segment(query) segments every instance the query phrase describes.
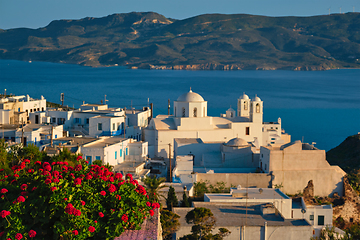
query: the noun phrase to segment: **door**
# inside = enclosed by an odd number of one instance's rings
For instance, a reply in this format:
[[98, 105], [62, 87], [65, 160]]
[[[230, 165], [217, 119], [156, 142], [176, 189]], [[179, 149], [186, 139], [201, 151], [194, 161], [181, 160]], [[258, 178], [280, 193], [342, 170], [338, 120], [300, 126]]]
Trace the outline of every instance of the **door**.
[[319, 215], [318, 218], [318, 225], [324, 225], [324, 216], [323, 215]]

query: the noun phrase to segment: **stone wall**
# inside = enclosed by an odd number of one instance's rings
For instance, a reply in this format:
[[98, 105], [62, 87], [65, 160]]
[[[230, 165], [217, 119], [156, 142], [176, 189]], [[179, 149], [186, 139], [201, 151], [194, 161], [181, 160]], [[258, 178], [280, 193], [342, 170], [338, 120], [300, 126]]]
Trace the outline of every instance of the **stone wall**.
[[241, 187], [248, 187], [267, 188], [272, 187], [272, 177], [270, 174], [262, 173], [196, 173], [196, 182], [204, 181], [203, 182], [207, 181], [213, 185], [219, 182], [225, 182], [227, 188], [231, 186], [231, 185], [236, 186], [241, 185]]

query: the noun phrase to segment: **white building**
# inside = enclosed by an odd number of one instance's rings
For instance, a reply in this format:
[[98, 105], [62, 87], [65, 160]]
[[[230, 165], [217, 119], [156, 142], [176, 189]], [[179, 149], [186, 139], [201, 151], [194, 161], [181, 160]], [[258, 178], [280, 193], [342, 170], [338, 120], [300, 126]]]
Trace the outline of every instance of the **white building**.
[[147, 142], [136, 142], [136, 140], [130, 139], [126, 139], [118, 137], [99, 137], [98, 140], [85, 144], [81, 148], [81, 153], [84, 155], [85, 159], [91, 163], [96, 160], [101, 160], [105, 164], [109, 164], [114, 166], [122, 163], [125, 161], [145, 161], [148, 153], [148, 149]]
[[35, 112], [41, 112], [46, 111], [46, 100], [42, 95], [40, 99], [34, 99], [27, 95], [23, 95], [19, 96], [14, 96], [0, 99], [0, 124], [20, 124], [27, 123], [28, 119], [30, 113]]
[[320, 150], [311, 145], [298, 141], [297, 141], [280, 146], [267, 146], [261, 147], [260, 154], [260, 166], [265, 173], [274, 175], [272, 183], [274, 185], [281, 185], [283, 191], [289, 194], [295, 194], [305, 188], [310, 180], [313, 180], [314, 188], [314, 195], [319, 196], [326, 196], [331, 195], [336, 192], [341, 196], [343, 195], [343, 178], [346, 174], [339, 166], [331, 166], [326, 160], [326, 154], [325, 150]]
[[169, 145], [173, 146], [175, 138], [199, 138], [204, 142], [217, 142], [221, 143], [226, 142], [235, 137], [241, 138], [248, 142], [254, 142], [257, 147], [269, 144], [289, 143], [290, 138], [287, 134], [283, 134], [281, 130], [281, 120], [275, 123], [263, 123], [263, 102], [257, 96], [252, 100], [245, 94], [238, 99], [238, 105], [237, 116], [235, 116], [235, 111], [230, 108], [225, 116], [221, 117], [211, 117], [207, 115], [207, 102], [198, 94], [191, 91], [182, 95], [174, 102], [174, 108], [173, 115], [160, 115], [152, 119], [148, 127], [144, 130], [145, 134], [145, 139], [154, 150], [154, 155], [160, 157], [168, 158]]
[[55, 139], [63, 137], [64, 131], [63, 133], [63, 129], [62, 125], [53, 127], [53, 129], [51, 125], [31, 124], [28, 124], [15, 130], [15, 142], [17, 143], [21, 143], [22, 141], [22, 137], [24, 138], [24, 142], [23, 140], [24, 145], [31, 143], [39, 147], [40, 146], [45, 144], [49, 144], [51, 139]]

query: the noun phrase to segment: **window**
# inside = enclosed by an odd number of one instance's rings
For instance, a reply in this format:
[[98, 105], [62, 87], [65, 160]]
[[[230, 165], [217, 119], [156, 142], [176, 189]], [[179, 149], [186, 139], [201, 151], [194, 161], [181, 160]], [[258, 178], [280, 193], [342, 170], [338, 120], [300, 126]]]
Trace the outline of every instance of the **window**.
[[310, 215], [309, 218], [312, 222], [314, 219], [314, 215]]
[[271, 140], [275, 140], [275, 138], [271, 138]]
[[115, 131], [116, 124], [114, 122], [113, 125], [113, 131]]
[[196, 106], [193, 110], [193, 117], [197, 117], [197, 109]]
[[79, 118], [75, 118], [74, 121], [74, 123], [81, 124], [81, 119]]
[[244, 110], [248, 110], [248, 102], [246, 101], [244, 101]]
[[18, 112], [22, 111], [20, 110], [22, 109], [18, 108]]
[[128, 155], [128, 148], [125, 149], [126, 151], [125, 155]]
[[85, 120], [85, 124], [89, 124], [89, 118], [86, 118]]
[[185, 117], [185, 108], [183, 106], [182, 111], [182, 117]]
[[246, 127], [246, 135], [249, 135], [250, 131], [250, 127]]
[[324, 225], [324, 215], [319, 215], [318, 218], [318, 224], [316, 225]]
[[52, 118], [52, 122], [51, 120], [52, 123], [56, 123], [56, 118]]
[[231, 118], [233, 118], [233, 112], [231, 112], [230, 115]]
[[275, 144], [275, 142], [273, 141], [271, 141], [271, 144]]
[[90, 162], [88, 163], [91, 164], [92, 164], [92, 156], [86, 156], [86, 161]]
[[119, 157], [122, 157], [122, 149], [120, 149], [119, 153]]
[[55, 138], [56, 140], [57, 136], [55, 133]]
[[117, 151], [115, 151], [115, 159], [117, 159]]
[[44, 107], [42, 107], [42, 111], [44, 111]]
[[102, 131], [102, 123], [98, 123], [98, 131]]
[[96, 156], [95, 159], [96, 160], [101, 160], [101, 157], [100, 156]]
[[258, 104], [260, 103], [256, 104], [256, 113], [260, 113], [260, 104]]

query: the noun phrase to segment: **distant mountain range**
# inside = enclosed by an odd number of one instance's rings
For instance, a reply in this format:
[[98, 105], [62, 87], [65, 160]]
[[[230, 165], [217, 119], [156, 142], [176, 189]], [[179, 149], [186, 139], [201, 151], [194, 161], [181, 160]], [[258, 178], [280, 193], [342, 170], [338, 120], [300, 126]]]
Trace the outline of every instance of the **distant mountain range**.
[[171, 19], [154, 12], [132, 12], [123, 14], [115, 14], [100, 18], [86, 18], [78, 20], [60, 20], [52, 21], [47, 27], [36, 29], [21, 28], [5, 30], [0, 30], [0, 58], [33, 61], [61, 62], [89, 66], [126, 66], [134, 68], [181, 69], [217, 69], [222, 70], [251, 69], [324, 70], [338, 68], [360, 68], [360, 13], [337, 14], [308, 17], [271, 17], [240, 14], [227, 15], [223, 14], [206, 14], [182, 20]]

